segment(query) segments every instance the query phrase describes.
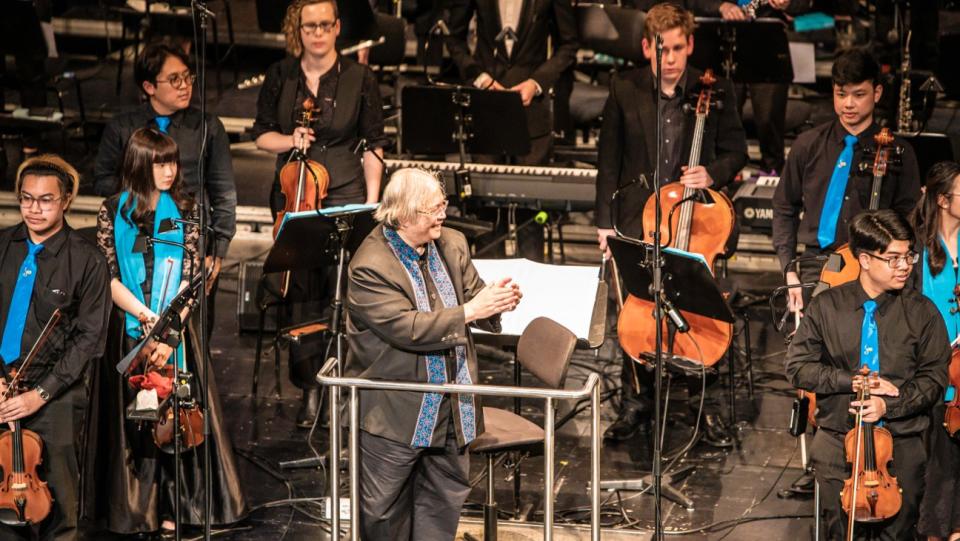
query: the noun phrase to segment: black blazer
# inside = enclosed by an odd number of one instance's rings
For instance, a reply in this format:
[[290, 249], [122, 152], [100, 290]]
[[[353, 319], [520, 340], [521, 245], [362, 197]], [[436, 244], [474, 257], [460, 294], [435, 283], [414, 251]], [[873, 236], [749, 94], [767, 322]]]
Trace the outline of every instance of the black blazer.
[[[656, 104], [652, 72], [648, 66], [620, 73], [611, 80], [610, 93], [604, 108], [600, 138], [596, 198], [596, 225], [601, 228], [611, 228], [614, 220], [611, 199], [615, 191], [643, 177], [647, 180], [648, 186], [639, 185], [622, 193], [619, 199], [618, 226], [624, 234], [637, 237], [642, 236], [642, 211], [647, 198], [651, 195], [656, 151]], [[700, 160], [715, 182], [713, 189], [717, 189], [730, 183], [747, 162], [747, 147], [744, 131], [734, 103], [735, 96], [732, 84], [727, 79], [719, 79], [715, 87], [722, 92], [722, 100], [730, 105], [719, 109], [713, 108], [707, 118]], [[695, 119], [692, 113], [685, 116], [681, 163], [686, 163], [692, 143]], [[702, 72], [688, 65], [684, 92], [689, 94], [695, 91]], [[679, 179], [679, 170], [671, 175]]]
[[[485, 71], [505, 87], [510, 87], [529, 79], [536, 80], [543, 92], [528, 109], [528, 128], [532, 138], [550, 131], [549, 111], [541, 103], [563, 72], [574, 63], [578, 46], [577, 23], [570, 0], [524, 0], [516, 32], [518, 38], [509, 57], [504, 44], [495, 40], [502, 30], [498, 0], [447, 0], [450, 14], [450, 34], [445, 41], [451, 57], [457, 65], [464, 80], [470, 84]], [[468, 25], [475, 12], [477, 17], [477, 49], [471, 55], [467, 42]], [[552, 54], [548, 60], [548, 39], [551, 35], [554, 43]]]

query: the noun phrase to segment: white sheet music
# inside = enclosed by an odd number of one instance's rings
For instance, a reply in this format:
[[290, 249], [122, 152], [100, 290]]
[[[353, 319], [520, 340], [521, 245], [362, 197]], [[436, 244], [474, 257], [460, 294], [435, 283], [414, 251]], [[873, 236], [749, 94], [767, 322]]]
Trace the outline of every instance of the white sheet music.
[[587, 340], [597, 290], [599, 266], [568, 266], [541, 264], [524, 259], [480, 260], [473, 262], [484, 282], [491, 283], [504, 277], [509, 277], [521, 287], [523, 298], [516, 310], [502, 314], [502, 334], [519, 336], [530, 322], [537, 317], [548, 317], [566, 327], [579, 338]]

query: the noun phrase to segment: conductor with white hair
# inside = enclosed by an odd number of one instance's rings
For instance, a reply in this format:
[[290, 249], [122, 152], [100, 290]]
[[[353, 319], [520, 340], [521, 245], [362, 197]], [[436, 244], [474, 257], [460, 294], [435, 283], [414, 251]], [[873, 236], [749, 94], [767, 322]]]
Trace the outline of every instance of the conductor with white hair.
[[[347, 330], [350, 349], [349, 370], [367, 378], [401, 381], [472, 384], [478, 382], [477, 360], [470, 329], [474, 326], [492, 332], [500, 332], [500, 314], [515, 309], [522, 296], [519, 287], [506, 277], [486, 286], [472, 264], [468, 245], [462, 233], [443, 227], [447, 202], [443, 187], [434, 176], [424, 170], [407, 168], [393, 173], [375, 216], [379, 224], [357, 250], [349, 269]], [[422, 540], [455, 539], [460, 510], [470, 490], [467, 445], [483, 431], [482, 409], [477, 396], [361, 390], [360, 453], [361, 457], [360, 518], [363, 539]]]

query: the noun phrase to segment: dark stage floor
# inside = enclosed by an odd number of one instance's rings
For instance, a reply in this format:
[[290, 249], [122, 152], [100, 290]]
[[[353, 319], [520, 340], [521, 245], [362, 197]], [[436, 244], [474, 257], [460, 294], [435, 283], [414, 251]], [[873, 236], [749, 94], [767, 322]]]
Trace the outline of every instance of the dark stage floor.
[[[808, 538], [812, 530], [812, 501], [781, 500], [776, 495], [800, 474], [799, 443], [786, 432], [792, 395], [782, 376], [783, 341], [773, 330], [765, 307], [751, 311], [754, 359], [755, 397], [750, 400], [745, 379], [738, 376], [737, 390], [738, 446], [729, 452], [720, 452], [699, 443], [676, 466], [693, 468], [676, 486], [696, 502], [691, 512], [665, 500], [663, 512], [670, 535], [692, 532], [685, 539], [779, 540]], [[290, 498], [317, 498], [324, 494], [325, 478], [321, 470], [278, 471], [278, 461], [308, 456], [307, 432], [294, 426], [299, 394], [284, 377], [282, 399], [274, 397], [273, 352], [265, 352], [259, 396], [253, 400], [250, 391], [255, 337], [249, 334], [237, 335], [235, 276], [226, 276], [218, 300], [218, 325], [212, 339], [217, 378], [249, 501], [256, 508], [246, 522], [216, 538], [237, 541], [269, 539], [327, 539], [323, 524], [310, 517], [319, 513], [317, 505], [303, 504], [296, 509], [271, 503]], [[557, 463], [557, 539], [588, 539], [587, 531], [563, 530], [560, 526], [589, 518], [582, 509], [589, 504], [589, 415], [583, 411], [558, 431]], [[605, 539], [647, 539], [655, 510], [650, 495], [604, 493]], [[650, 468], [650, 436], [638, 435], [634, 440], [622, 445], [604, 445], [602, 463], [602, 479], [631, 477]], [[593, 352], [578, 353], [569, 375], [568, 386], [579, 386], [589, 369], [602, 372], [606, 388], [619, 381], [612, 338], [595, 356]], [[522, 491], [519, 507], [529, 520], [541, 520], [542, 459], [533, 456], [522, 463]], [[512, 535], [508, 519], [515, 507], [507, 468], [497, 469], [497, 498], [502, 510], [500, 539], [540, 539], [543, 534], [538, 529]], [[685, 390], [672, 393], [666, 453], [683, 446], [690, 436]], [[505, 356], [485, 355], [481, 360], [481, 372], [486, 382], [509, 383], [513, 369]], [[479, 533], [481, 527], [468, 519], [480, 517], [479, 504], [485, 496], [483, 481], [471, 495], [464, 513], [464, 529]], [[606, 401], [602, 413], [605, 427], [614, 417], [614, 404]], [[534, 420], [542, 419], [540, 405], [531, 403], [524, 411]], [[326, 448], [326, 431], [319, 431], [314, 445], [323, 452]], [[757, 284], [757, 275], [738, 277], [741, 283]], [[474, 459], [471, 473], [478, 476], [484, 464]], [[573, 405], [563, 404], [556, 419], [562, 419]], [[113, 539], [105, 534], [95, 534], [94, 539]], [[741, 518], [742, 522], [734, 529], [728, 527]], [[789, 518], [756, 520], [776, 516]]]

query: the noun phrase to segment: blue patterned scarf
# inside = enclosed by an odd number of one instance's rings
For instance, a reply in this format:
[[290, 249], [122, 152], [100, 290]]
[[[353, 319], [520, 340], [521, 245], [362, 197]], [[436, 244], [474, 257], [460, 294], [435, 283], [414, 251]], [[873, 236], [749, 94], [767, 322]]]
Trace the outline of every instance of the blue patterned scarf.
[[[394, 229], [384, 226], [383, 231], [388, 244], [407, 274], [415, 294], [416, 307], [419, 312], [432, 312], [425, 279], [418, 263], [420, 256], [415, 249], [407, 244]], [[426, 245], [427, 262], [429, 277], [433, 282], [445, 308], [452, 308], [459, 304], [453, 283], [434, 243], [430, 242]], [[416, 447], [430, 447], [443, 395], [436, 393], [424, 393], [411, 446]], [[458, 394], [456, 398], [459, 411], [462, 433], [467, 444], [476, 438], [476, 420], [474, 399], [472, 395]], [[442, 384], [447, 382], [445, 357], [438, 354], [428, 354], [423, 356], [428, 376], [428, 383]], [[472, 384], [467, 361], [466, 347], [458, 345], [455, 349], [457, 369], [455, 383], [460, 384]]]

